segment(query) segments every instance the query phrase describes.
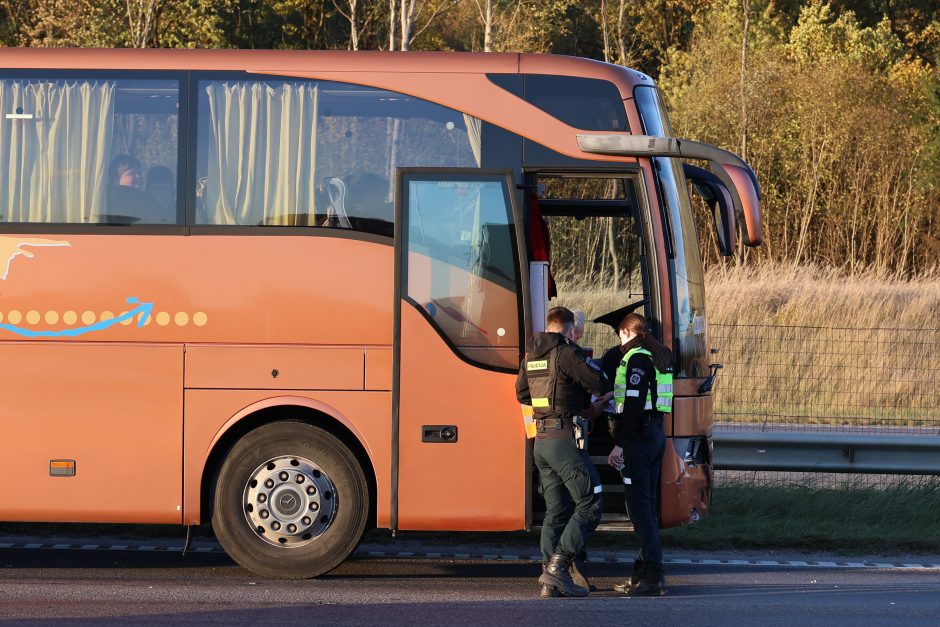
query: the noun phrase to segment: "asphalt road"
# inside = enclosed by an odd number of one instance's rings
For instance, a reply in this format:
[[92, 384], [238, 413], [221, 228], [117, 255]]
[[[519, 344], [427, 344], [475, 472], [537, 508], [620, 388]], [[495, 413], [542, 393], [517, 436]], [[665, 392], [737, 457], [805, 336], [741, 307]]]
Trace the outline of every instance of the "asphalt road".
[[29, 625], [152, 624], [329, 624], [350, 625], [421, 624], [440, 625], [549, 624], [738, 625], [936, 625], [940, 611], [940, 568], [862, 568], [744, 564], [672, 564], [668, 566], [669, 596], [661, 598], [624, 598], [611, 590], [627, 567], [616, 563], [591, 563], [589, 573], [600, 590], [586, 599], [535, 599], [538, 565], [527, 561], [355, 557], [322, 579], [302, 581], [263, 580], [233, 564], [222, 553], [180, 555], [168, 552], [94, 551], [15, 548], [0, 550], [0, 620]]

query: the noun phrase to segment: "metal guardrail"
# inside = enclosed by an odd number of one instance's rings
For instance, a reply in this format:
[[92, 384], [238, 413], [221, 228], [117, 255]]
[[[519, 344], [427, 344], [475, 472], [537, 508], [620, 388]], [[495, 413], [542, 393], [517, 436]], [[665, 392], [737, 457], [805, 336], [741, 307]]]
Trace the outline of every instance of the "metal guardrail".
[[776, 432], [716, 431], [713, 435], [713, 467], [717, 470], [739, 470], [917, 475], [940, 475], [940, 438], [911, 436]]

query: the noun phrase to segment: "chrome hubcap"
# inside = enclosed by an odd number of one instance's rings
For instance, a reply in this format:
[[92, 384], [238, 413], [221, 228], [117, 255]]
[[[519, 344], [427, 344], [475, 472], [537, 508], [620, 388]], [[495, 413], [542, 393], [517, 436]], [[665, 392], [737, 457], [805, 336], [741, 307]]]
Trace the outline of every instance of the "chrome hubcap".
[[243, 502], [246, 518], [249, 524], [264, 541], [277, 546], [299, 547], [310, 543], [329, 528], [335, 517], [338, 501], [334, 485], [326, 473], [310, 460], [293, 456], [282, 456], [271, 459], [260, 465], [251, 475], [245, 487]]

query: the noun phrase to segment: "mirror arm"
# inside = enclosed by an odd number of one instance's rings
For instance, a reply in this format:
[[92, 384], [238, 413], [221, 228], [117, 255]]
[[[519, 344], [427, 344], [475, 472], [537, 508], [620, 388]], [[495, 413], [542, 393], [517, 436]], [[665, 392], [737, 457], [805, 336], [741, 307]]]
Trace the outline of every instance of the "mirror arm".
[[[686, 159], [697, 159], [709, 161], [709, 170], [723, 182], [732, 198], [735, 212], [744, 219], [737, 222], [747, 225], [744, 242], [748, 246], [758, 246], [762, 241], [759, 210], [760, 190], [756, 175], [747, 163], [731, 152], [704, 143], [670, 137], [660, 137], [644, 135], [612, 134], [593, 134], [583, 133], [576, 136], [582, 152], [640, 158], [663, 157]], [[746, 210], [739, 192], [727, 168], [738, 168], [745, 173], [752, 185], [754, 193], [753, 201], [757, 203], [750, 211]]]
[[760, 199], [760, 187], [756, 176], [748, 164], [735, 154], [717, 147], [690, 140], [670, 137], [659, 137], [644, 135], [624, 135], [578, 134], [577, 139], [581, 150], [588, 153], [638, 157], [671, 157], [685, 159], [697, 159], [740, 167], [747, 172], [756, 192], [758, 199]]

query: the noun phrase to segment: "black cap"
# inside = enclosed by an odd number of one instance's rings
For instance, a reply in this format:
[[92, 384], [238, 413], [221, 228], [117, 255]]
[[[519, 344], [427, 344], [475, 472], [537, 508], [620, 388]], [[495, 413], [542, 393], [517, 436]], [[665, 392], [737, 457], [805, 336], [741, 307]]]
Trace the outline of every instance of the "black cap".
[[607, 313], [593, 319], [593, 323], [599, 323], [606, 324], [612, 327], [616, 333], [619, 329], [619, 327], [626, 315], [643, 306], [649, 302], [648, 299], [643, 299]]

